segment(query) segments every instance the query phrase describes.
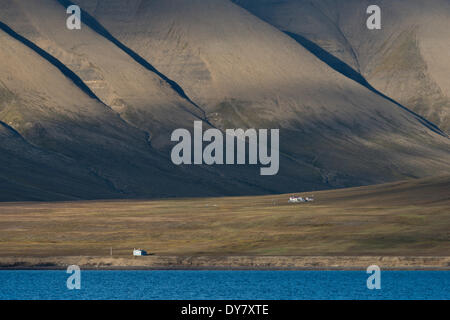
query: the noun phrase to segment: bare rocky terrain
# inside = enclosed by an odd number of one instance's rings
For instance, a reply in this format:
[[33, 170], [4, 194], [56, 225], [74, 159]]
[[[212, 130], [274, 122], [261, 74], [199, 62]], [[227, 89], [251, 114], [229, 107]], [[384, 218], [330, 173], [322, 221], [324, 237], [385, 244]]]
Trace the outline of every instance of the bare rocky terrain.
[[[0, 101], [1, 141], [0, 169], [1, 200], [58, 200], [124, 198], [151, 198], [267, 194], [360, 186], [450, 173], [450, 141], [445, 132], [429, 121], [445, 127], [446, 98], [445, 55], [446, 50], [434, 50], [432, 30], [442, 30], [441, 47], [445, 49], [448, 29], [442, 21], [425, 28], [427, 20], [446, 21], [447, 2], [435, 0], [418, 28], [391, 35], [391, 28], [411, 24], [399, 18], [393, 27], [386, 16], [386, 32], [372, 41], [356, 43], [358, 30], [364, 27], [346, 26], [353, 34], [339, 33], [332, 22], [320, 26], [319, 13], [334, 10], [333, 2], [323, 1], [318, 8], [300, 0], [301, 10], [288, 1], [278, 2], [174, 0], [158, 1], [73, 1], [83, 8], [81, 30], [67, 30], [65, 7], [72, 2], [64, 0], [0, 0]], [[170, 160], [170, 134], [176, 127], [192, 130], [193, 120], [202, 120], [205, 127], [230, 128], [280, 128], [280, 173], [271, 177], [261, 177], [256, 166], [174, 166]], [[351, 79], [320, 59], [292, 35], [307, 37], [344, 61], [368, 80], [381, 94]], [[354, 16], [354, 2], [347, 2], [335, 14], [352, 16], [357, 26], [366, 11]], [[308, 14], [308, 22], [317, 21], [316, 34], [303, 30], [301, 15]], [[420, 98], [422, 102], [416, 105], [405, 100]], [[443, 100], [439, 108], [436, 99], [438, 90]], [[386, 50], [365, 49], [383, 44]], [[408, 71], [397, 70], [402, 64], [409, 67]], [[394, 13], [401, 10], [394, 6], [387, 11]], [[419, 16], [419, 11], [415, 2], [411, 7]], [[404, 90], [397, 86], [407, 84], [410, 89]], [[395, 104], [391, 96], [406, 105]], [[361, 48], [352, 55], [350, 48]], [[344, 35], [352, 45], [343, 43]]]
[[[450, 129], [450, 66], [449, 62], [450, 42], [450, 2], [445, 0], [431, 0], [426, 2], [418, 0], [403, 0], [395, 1], [383, 0], [376, 3], [381, 8], [382, 24], [381, 30], [369, 30], [366, 26], [367, 15], [366, 10], [373, 2], [364, 0], [320, 0], [316, 1], [302, 0], [235, 0], [235, 2], [292, 37], [347, 74], [351, 72], [325, 53], [330, 54], [353, 69], [360, 77], [376, 89], [433, 122], [448, 133]], [[317, 45], [326, 52], [321, 52], [313, 45]]]

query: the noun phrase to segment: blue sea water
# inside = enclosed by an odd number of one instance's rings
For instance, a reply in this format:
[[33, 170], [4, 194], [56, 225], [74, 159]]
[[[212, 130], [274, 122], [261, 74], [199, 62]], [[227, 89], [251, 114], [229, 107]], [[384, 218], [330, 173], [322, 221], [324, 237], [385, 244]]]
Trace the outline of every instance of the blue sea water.
[[0, 300], [24, 299], [28, 300], [35, 299], [45, 300], [52, 299], [76, 300], [93, 299], [111, 300], [118, 299], [182, 300], [289, 300], [316, 299], [442, 299], [448, 300], [450, 296], [450, 271], [381, 271], [381, 290], [367, 290], [366, 282], [369, 275], [361, 271], [81, 271], [81, 290], [68, 290], [66, 284], [67, 279], [70, 275], [63, 271], [0, 271]]

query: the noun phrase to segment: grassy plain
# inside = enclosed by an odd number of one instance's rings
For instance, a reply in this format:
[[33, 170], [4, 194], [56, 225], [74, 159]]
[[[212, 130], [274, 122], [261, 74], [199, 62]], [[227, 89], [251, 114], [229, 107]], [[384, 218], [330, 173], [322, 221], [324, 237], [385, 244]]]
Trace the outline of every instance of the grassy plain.
[[[303, 204], [288, 204], [289, 195], [213, 198], [153, 200], [49, 202], [0, 203], [0, 257], [109, 256], [111, 246], [115, 257], [130, 256], [133, 248], [139, 247], [159, 256], [222, 256], [227, 255], [308, 256], [450, 256], [450, 177], [439, 177], [373, 186], [330, 191], [314, 192], [315, 202]], [[297, 195], [312, 196], [311, 192]]]

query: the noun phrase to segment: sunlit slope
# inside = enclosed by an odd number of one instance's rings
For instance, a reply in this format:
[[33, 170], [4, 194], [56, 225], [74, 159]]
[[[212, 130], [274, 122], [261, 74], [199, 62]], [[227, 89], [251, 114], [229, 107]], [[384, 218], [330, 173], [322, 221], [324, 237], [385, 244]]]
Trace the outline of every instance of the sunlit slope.
[[[233, 181], [223, 185], [216, 179], [216, 175], [193, 168], [189, 171], [180, 169], [173, 165], [165, 154], [161, 154], [150, 146], [146, 133], [137, 129], [119, 117], [117, 113], [76, 86], [75, 80], [65, 75], [54, 65], [33, 50], [4, 32], [0, 32], [0, 67], [2, 95], [0, 114], [0, 120], [18, 132], [30, 143], [48, 152], [56, 153], [74, 162], [86, 172], [94, 182], [105, 185], [105, 189], [113, 193], [115, 197], [129, 197], [138, 196], [159, 197], [183, 195], [212, 194], [219, 194], [235, 192], [251, 192], [256, 190]], [[86, 192], [79, 193], [74, 186], [74, 195], [83, 198], [105, 198], [104, 191], [93, 192], [92, 196], [86, 196]], [[2, 170], [14, 183], [15, 173], [9, 171], [7, 164]], [[9, 140], [4, 140], [5, 148], [14, 149]], [[86, 181], [86, 190], [96, 187]], [[29, 194], [23, 193], [23, 199], [33, 199]], [[38, 183], [31, 175], [29, 184]], [[11, 189], [5, 187], [5, 198]], [[26, 172], [25, 166], [21, 169]], [[53, 166], [50, 160], [49, 166]]]
[[[91, 98], [77, 87], [56, 68], [36, 53], [18, 41], [2, 32], [0, 36], [1, 45], [0, 52], [0, 67], [3, 85], [15, 98], [3, 102], [0, 114], [1, 120], [16, 130], [29, 141], [48, 151], [59, 153], [79, 161], [85, 166], [89, 166], [93, 174], [97, 174], [103, 179], [107, 180], [111, 176], [111, 183], [119, 193], [121, 183], [115, 180], [120, 180], [116, 172], [121, 161], [119, 154], [130, 162], [132, 155], [140, 152], [149, 154], [145, 134], [134, 129], [121, 120], [112, 110], [95, 99]], [[143, 160], [142, 155], [137, 158]]]
[[79, 76], [88, 87], [97, 95], [100, 100], [119, 113], [123, 119], [149, 133], [153, 146], [164, 147], [171, 141], [167, 138], [175, 128], [191, 126], [193, 121], [203, 117], [203, 112], [181, 97], [165, 82], [158, 75], [146, 69], [135, 61], [128, 55], [112, 43], [85, 26], [80, 30], [70, 30], [66, 28], [66, 20], [68, 16], [65, 11], [57, 1], [41, 0], [25, 1], [1, 0], [0, 20], [16, 32], [29, 40], [59, 60]]
[[287, 31], [310, 40], [358, 71], [377, 89], [408, 107], [435, 123], [445, 131], [450, 131], [450, 81], [448, 75], [450, 71], [449, 55], [450, 49], [450, 2], [443, 0], [432, 0], [424, 2], [419, 0], [377, 1], [382, 13], [382, 30], [368, 30], [366, 26], [367, 15], [366, 8], [375, 2], [358, 0], [342, 1], [332, 1], [324, 0], [314, 1], [298, 0], [271, 1], [265, 0], [236, 0], [235, 2], [282, 31]]
[[[60, 191], [67, 197], [91, 198], [116, 197], [141, 197], [243, 195], [313, 190], [360, 185], [433, 175], [449, 172], [449, 141], [435, 128], [412, 114], [330, 68], [286, 34], [229, 1], [174, 1], [91, 1], [79, 2], [94, 18], [82, 13], [82, 29], [69, 31], [66, 27], [65, 1], [24, 1], [0, 0], [2, 7], [0, 14], [0, 71], [1, 89], [0, 120], [41, 151], [63, 157], [75, 164], [73, 176], [93, 188], [99, 184], [99, 192], [83, 192], [79, 189]], [[192, 128], [194, 120], [199, 118], [219, 128], [280, 128], [280, 170], [277, 176], [259, 176], [259, 166], [174, 166], [170, 159], [170, 134], [174, 128]], [[13, 179], [17, 172], [8, 174], [12, 199], [18, 199]], [[5, 149], [13, 150], [11, 140], [5, 140]], [[24, 191], [23, 200], [35, 199]], [[30, 175], [29, 183], [32, 187], [37, 181]], [[86, 173], [93, 182], [84, 182]]]
[[417, 117], [335, 71], [317, 58], [290, 37], [229, 1], [219, 0], [207, 1], [182, 1], [171, 0], [150, 2], [134, 1], [76, 1], [95, 18], [116, 38], [182, 86], [190, 97], [206, 110], [209, 120], [219, 128], [249, 127], [266, 128], [281, 128], [281, 145], [283, 156], [297, 163], [281, 166], [280, 174], [299, 172], [307, 179], [316, 179], [320, 175], [320, 182], [332, 186], [344, 186], [396, 180], [402, 177], [426, 176], [442, 170], [448, 171], [449, 147], [448, 139], [434, 133], [421, 123]]
[[[169, 151], [154, 148], [153, 140], [149, 141], [148, 133], [137, 129], [109, 107], [99, 101], [87, 85], [63, 64], [35, 45], [14, 32], [10, 31], [17, 39], [6, 33], [2, 34], [3, 54], [4, 97], [0, 117], [32, 143], [47, 151], [61, 154], [74, 160], [93, 176], [98, 178], [111, 188], [114, 197], [157, 197], [213, 195], [259, 194], [292, 189], [301, 185], [305, 190], [319, 186], [316, 181], [300, 180], [301, 176], [297, 174], [277, 178], [274, 183], [265, 181], [256, 166], [225, 166], [220, 167], [194, 166], [177, 167], [171, 163]], [[4, 200], [18, 199], [13, 191], [13, 181], [9, 180], [11, 186], [5, 187]], [[108, 196], [95, 192], [88, 196], [77, 194], [82, 198], [104, 198]], [[36, 199], [29, 192], [22, 192], [22, 199], [28, 200]], [[189, 126], [193, 125], [192, 119], [185, 118]], [[165, 140], [170, 142], [170, 135], [166, 134]], [[41, 75], [45, 75], [45, 81], [40, 81]], [[53, 200], [54, 196], [42, 199]], [[33, 100], [40, 100], [39, 105]], [[93, 106], [92, 110], [85, 106]], [[321, 184], [325, 189], [327, 184]]]

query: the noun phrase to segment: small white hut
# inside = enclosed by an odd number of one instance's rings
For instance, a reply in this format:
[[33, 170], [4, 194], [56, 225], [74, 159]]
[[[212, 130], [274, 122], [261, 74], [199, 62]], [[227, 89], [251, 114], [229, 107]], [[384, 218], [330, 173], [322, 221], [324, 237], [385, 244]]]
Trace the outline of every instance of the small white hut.
[[144, 250], [138, 249], [134, 249], [133, 252], [133, 256], [146, 256], [147, 254], [148, 253]]

